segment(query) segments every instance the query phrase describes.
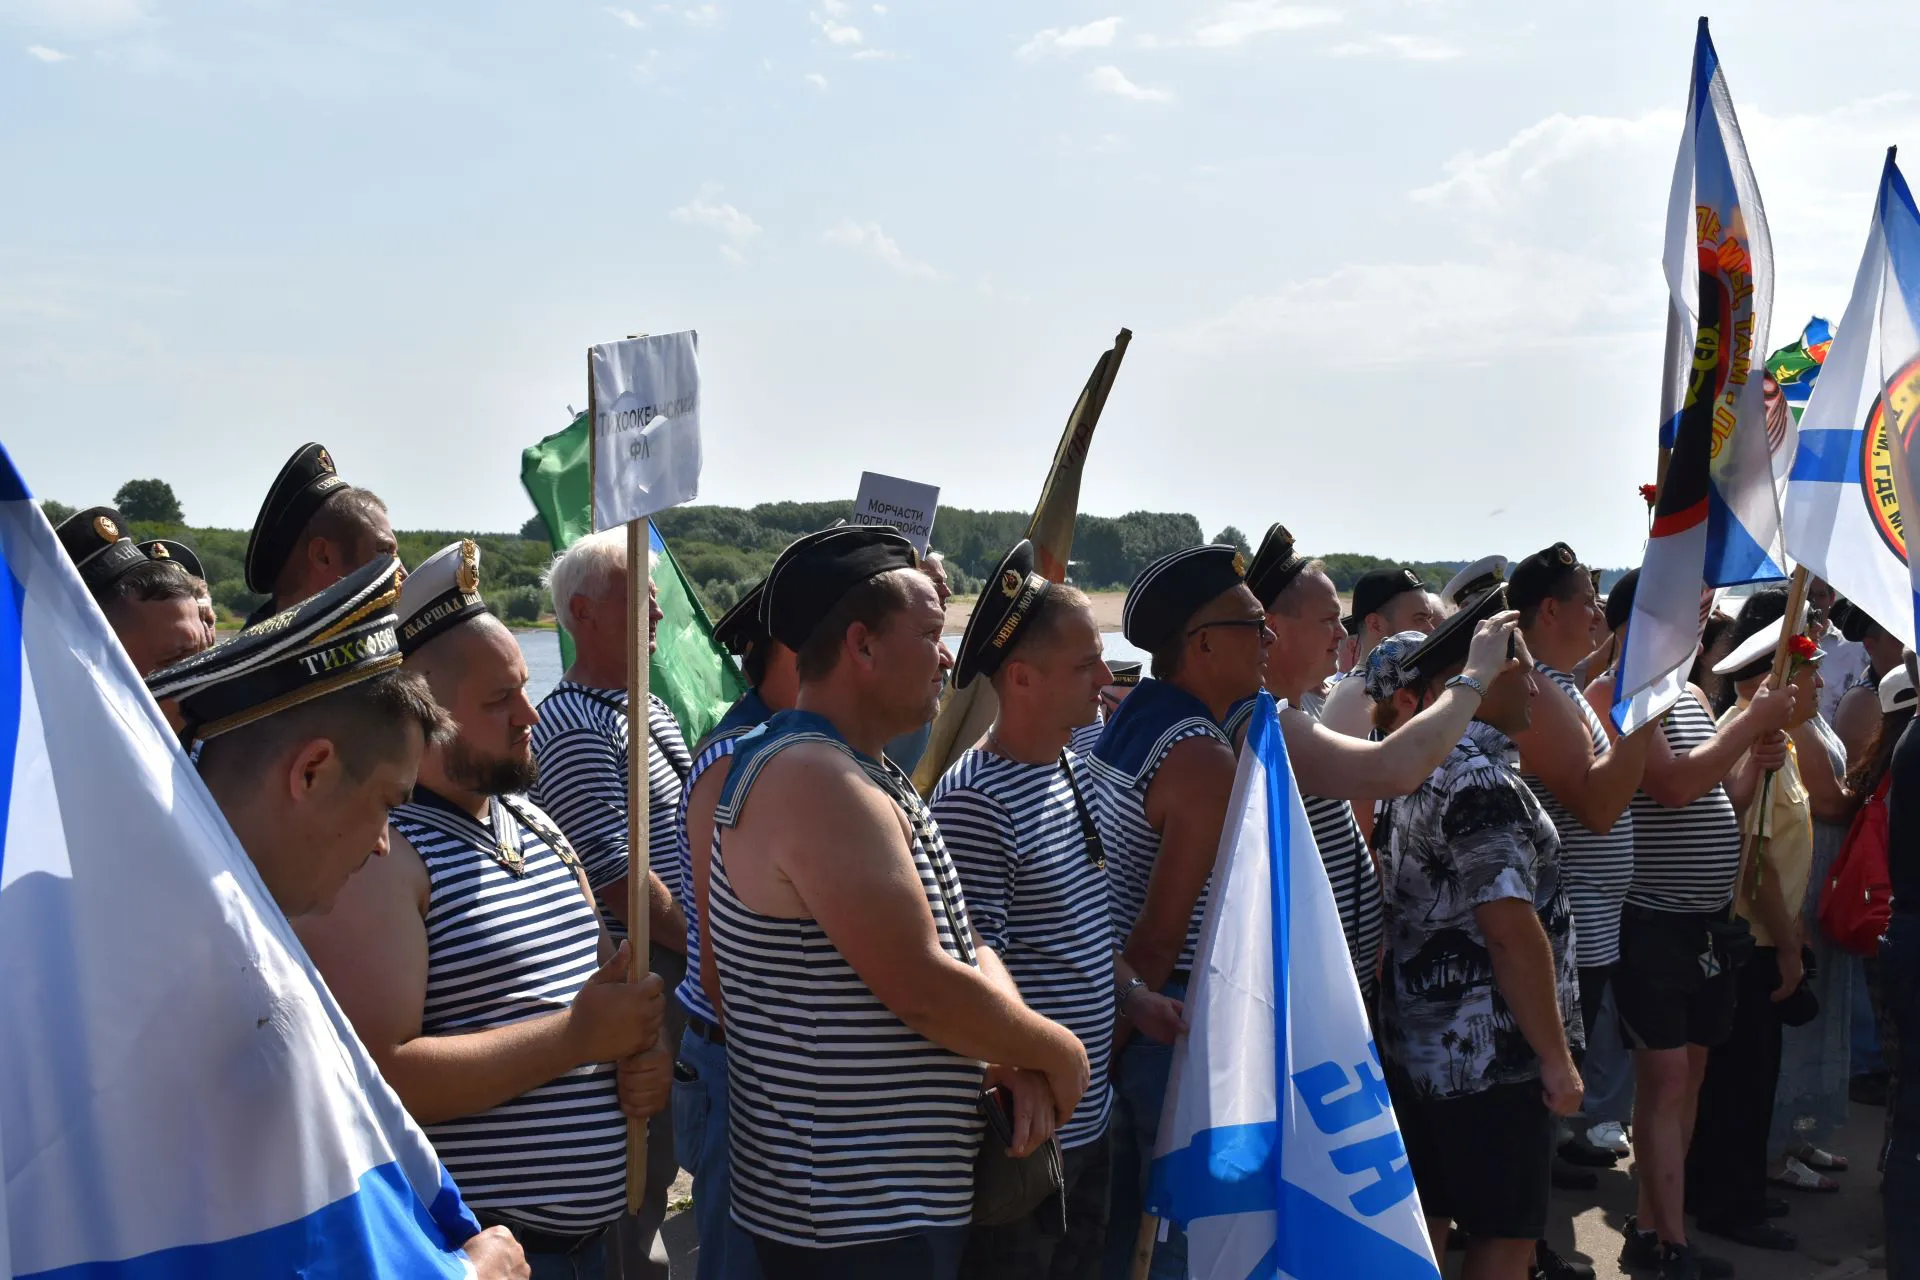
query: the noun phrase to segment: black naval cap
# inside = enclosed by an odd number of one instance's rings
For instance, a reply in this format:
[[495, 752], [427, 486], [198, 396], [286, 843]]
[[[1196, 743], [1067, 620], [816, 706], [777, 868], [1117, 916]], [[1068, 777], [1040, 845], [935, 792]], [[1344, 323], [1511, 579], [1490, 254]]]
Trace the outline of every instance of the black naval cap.
[[1424, 582], [1410, 569], [1402, 567], [1371, 570], [1364, 574], [1356, 581], [1352, 594], [1352, 613], [1342, 621], [1351, 634], [1357, 634], [1368, 616], [1378, 612], [1394, 598], [1409, 591], [1425, 591]]
[[282, 468], [268, 492], [254, 524], [245, 555], [244, 574], [248, 589], [257, 593], [270, 594], [309, 520], [332, 493], [348, 485], [338, 474], [328, 450], [318, 443], [309, 442], [298, 449]]
[[391, 556], [376, 559], [313, 597], [241, 631], [231, 639], [146, 677], [147, 688], [156, 699], [175, 699], [186, 722], [182, 738], [206, 740], [391, 670], [401, 664], [394, 609], [400, 592], [401, 564]]
[[180, 541], [168, 539], [151, 539], [137, 544], [138, 548], [149, 560], [157, 562], [171, 562], [177, 564], [193, 577], [205, 581], [205, 574], [201, 562], [193, 549]]
[[1847, 642], [1862, 643], [1878, 624], [1874, 619], [1850, 600], [1842, 598], [1831, 607], [1829, 620]]
[[1039, 612], [1053, 584], [1034, 570], [1035, 554], [1032, 542], [1023, 539], [1004, 556], [992, 574], [988, 575], [969, 618], [955, 664], [954, 684], [962, 689], [978, 676], [991, 677], [1018, 643], [1024, 630]]
[[919, 567], [919, 556], [912, 543], [892, 527], [845, 525], [806, 535], [788, 546], [775, 560], [764, 585], [760, 619], [770, 636], [798, 653], [818, 626], [851, 590], [880, 573]]
[[1636, 567], [1628, 571], [1616, 582], [1606, 598], [1605, 611], [1606, 623], [1610, 631], [1616, 631], [1627, 622], [1631, 615], [1640, 570]]
[[1271, 608], [1278, 596], [1294, 581], [1310, 562], [1296, 552], [1294, 539], [1288, 530], [1276, 523], [1269, 528], [1246, 571], [1246, 582], [1264, 607]]
[[730, 652], [742, 657], [771, 639], [761, 618], [765, 584], [764, 578], [748, 589], [722, 616], [714, 625], [713, 632], [715, 640]]
[[1507, 589], [1503, 584], [1497, 584], [1478, 595], [1469, 597], [1456, 612], [1449, 615], [1424, 642], [1403, 660], [1402, 667], [1428, 680], [1440, 672], [1465, 662], [1468, 656], [1472, 640], [1481, 622], [1509, 608]]
[[1509, 568], [1507, 582], [1510, 607], [1520, 610], [1529, 610], [1554, 594], [1555, 588], [1565, 577], [1576, 574], [1582, 569], [1577, 555], [1569, 545], [1563, 542], [1556, 543], [1523, 559]]
[[1122, 611], [1122, 633], [1129, 642], [1151, 653], [1165, 652], [1181, 636], [1189, 620], [1209, 602], [1244, 582], [1247, 567], [1244, 555], [1228, 544], [1212, 544], [1179, 550], [1150, 563], [1131, 584]]
[[90, 592], [98, 599], [122, 576], [147, 562], [147, 556], [132, 541], [126, 531], [125, 522], [118, 511], [110, 507], [94, 507], [77, 512], [62, 522], [55, 530], [60, 542], [74, 563]]
[[410, 656], [431, 640], [470, 618], [488, 611], [479, 589], [479, 548], [472, 539], [463, 539], [436, 552], [405, 578], [397, 604], [399, 648], [404, 656]]

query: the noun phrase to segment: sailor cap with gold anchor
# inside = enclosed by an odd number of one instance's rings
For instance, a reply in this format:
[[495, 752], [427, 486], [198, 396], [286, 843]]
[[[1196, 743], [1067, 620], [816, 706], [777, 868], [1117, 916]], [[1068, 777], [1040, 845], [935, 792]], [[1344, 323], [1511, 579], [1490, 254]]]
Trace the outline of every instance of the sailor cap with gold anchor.
[[195, 552], [184, 543], [169, 539], [152, 539], [137, 544], [139, 550], [150, 560], [158, 562], [172, 562], [177, 564], [193, 577], [205, 580], [205, 574], [200, 560]]
[[74, 513], [56, 528], [56, 535], [78, 570], [88, 590], [98, 598], [117, 580], [131, 570], [147, 562], [147, 557], [128, 537], [124, 520], [118, 511], [110, 507], [94, 507]]
[[479, 591], [479, 548], [472, 539], [464, 539], [437, 551], [406, 577], [398, 602], [398, 642], [403, 655], [410, 656], [433, 638], [488, 609]]
[[986, 579], [967, 624], [955, 665], [954, 686], [962, 689], [978, 676], [991, 677], [1018, 643], [1025, 628], [1035, 617], [1054, 584], [1034, 570], [1035, 554], [1031, 541], [1024, 539], [1013, 547]]
[[327, 448], [311, 441], [298, 449], [283, 467], [267, 493], [251, 533], [244, 561], [245, 582], [250, 591], [270, 595], [309, 520], [332, 493], [348, 485], [338, 474]]

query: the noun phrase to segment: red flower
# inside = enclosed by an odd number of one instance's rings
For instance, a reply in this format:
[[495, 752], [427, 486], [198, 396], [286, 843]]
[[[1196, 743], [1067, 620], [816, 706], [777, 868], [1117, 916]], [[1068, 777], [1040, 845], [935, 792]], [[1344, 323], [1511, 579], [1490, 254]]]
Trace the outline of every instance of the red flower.
[[1817, 653], [1817, 647], [1815, 641], [1809, 636], [1802, 634], [1791, 636], [1788, 642], [1789, 652], [1796, 659], [1802, 662], [1811, 661]]
[[1639, 492], [1649, 509], [1654, 506], [1658, 495], [1658, 487], [1654, 484], [1644, 484], [1639, 487]]

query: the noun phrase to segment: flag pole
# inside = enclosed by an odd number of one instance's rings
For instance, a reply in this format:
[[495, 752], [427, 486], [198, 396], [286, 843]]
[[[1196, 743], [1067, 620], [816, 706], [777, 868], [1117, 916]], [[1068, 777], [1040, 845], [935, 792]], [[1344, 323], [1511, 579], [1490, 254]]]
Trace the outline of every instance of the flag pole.
[[1130, 1280], [1148, 1280], [1160, 1219], [1154, 1215], [1143, 1214], [1132, 1257]]
[[[1749, 876], [1756, 870], [1756, 858], [1763, 852], [1770, 837], [1769, 806], [1773, 772], [1769, 770], [1750, 805], [1743, 824], [1740, 866], [1736, 880], [1734, 900], [1729, 909], [1729, 918], [1736, 913], [1742, 889], [1752, 892], [1748, 885]], [[1804, 629], [1804, 610], [1809, 582], [1809, 573], [1805, 565], [1795, 567], [1790, 580], [1785, 616], [1768, 683], [1775, 690], [1785, 686], [1791, 661], [1791, 640]]]

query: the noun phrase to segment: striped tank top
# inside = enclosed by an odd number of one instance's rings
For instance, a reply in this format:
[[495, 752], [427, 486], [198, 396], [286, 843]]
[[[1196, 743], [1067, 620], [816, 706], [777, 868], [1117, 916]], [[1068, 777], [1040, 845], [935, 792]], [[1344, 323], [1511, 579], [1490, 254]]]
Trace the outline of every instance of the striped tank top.
[[[1206, 737], [1231, 747], [1231, 743], [1198, 698], [1174, 685], [1151, 678], [1142, 680], [1116, 711], [1087, 762], [1086, 791], [1108, 856], [1109, 912], [1116, 949], [1123, 949], [1146, 903], [1150, 877], [1160, 849], [1160, 834], [1147, 819], [1146, 800], [1150, 785], [1171, 749], [1190, 738]], [[1193, 907], [1176, 969], [1190, 971], [1194, 964], [1211, 876]]]
[[[1574, 916], [1577, 965], [1581, 968], [1612, 964], [1619, 959], [1620, 910], [1635, 879], [1634, 813], [1630, 806], [1606, 833], [1594, 833], [1577, 820], [1537, 776], [1523, 772], [1522, 777], [1560, 834], [1561, 871]], [[1611, 749], [1604, 724], [1571, 675], [1536, 660], [1535, 669], [1567, 693], [1588, 729], [1596, 757]]]
[[907, 1026], [871, 992], [816, 920], [766, 917], [744, 906], [725, 874], [726, 835], [737, 823], [768, 760], [794, 744], [828, 744], [847, 753], [906, 816], [914, 833], [911, 854], [943, 951], [960, 961], [976, 964], [961, 883], [935, 826], [903, 772], [849, 748], [829, 722], [811, 713], [788, 710], [739, 740], [715, 816], [707, 926], [726, 1002], [733, 1220], [750, 1234], [804, 1247], [832, 1247], [898, 1237], [970, 1221], [974, 1162], [983, 1127], [977, 1105], [983, 1065], [940, 1047]]
[[[627, 781], [629, 737], [626, 690], [596, 688], [563, 679], [539, 705], [540, 720], [532, 730], [532, 745], [541, 773], [530, 795], [551, 815], [579, 855], [590, 883], [596, 891], [627, 876]], [[649, 695], [649, 864], [678, 903], [687, 897], [674, 854], [674, 835], [682, 782], [691, 766], [690, 755], [673, 713], [657, 695]], [[603, 912], [606, 925], [616, 941], [626, 936], [626, 929], [611, 913]]]
[[[1302, 795], [1302, 801], [1323, 867], [1331, 886], [1356, 975], [1363, 995], [1370, 1000], [1378, 985], [1376, 973], [1384, 931], [1384, 891], [1373, 857], [1359, 828], [1351, 801]], [[1223, 726], [1231, 742], [1240, 743], [1257, 700], [1257, 695], [1234, 704]], [[1313, 708], [1305, 713], [1316, 719], [1325, 699], [1316, 699]]]
[[[1647, 908], [1672, 912], [1710, 912], [1724, 910], [1731, 901], [1740, 858], [1741, 835], [1735, 813], [1723, 785], [1718, 784], [1691, 804], [1677, 809], [1660, 806], [1642, 791], [1635, 793], [1630, 808], [1634, 826], [1634, 875], [1626, 901]], [[1661, 723], [1670, 749], [1679, 755], [1709, 740], [1717, 730], [1714, 720], [1689, 687]]]
[[692, 868], [687, 819], [692, 790], [709, 767], [733, 753], [737, 739], [773, 714], [755, 690], [742, 696], [700, 744], [686, 778], [675, 817], [675, 857], [676, 877], [685, 887], [684, 897], [680, 899], [687, 924], [686, 975], [674, 993], [687, 1012], [715, 1026], [721, 1021], [701, 982], [702, 929]]
[[1090, 837], [1072, 788], [1085, 772], [1085, 763], [1065, 757], [1051, 765], [1023, 763], [978, 748], [965, 753], [935, 786], [930, 808], [961, 878], [975, 935], [1000, 956], [1029, 1008], [1073, 1031], [1087, 1050], [1094, 1082], [1057, 1134], [1063, 1148], [1077, 1147], [1099, 1139], [1106, 1131], [1112, 1095], [1105, 1082], [1115, 1018], [1114, 955], [1107, 911], [1107, 873], [1097, 832]]
[[[430, 880], [427, 915], [428, 973], [421, 1033], [430, 1036], [458, 1036], [565, 1010], [597, 967], [600, 927], [595, 910], [580, 889], [573, 853], [545, 815], [521, 797], [497, 799], [485, 824], [422, 787], [391, 814], [391, 824], [420, 855]], [[485, 1112], [422, 1127], [469, 1204], [538, 1230], [564, 1235], [585, 1234], [613, 1222], [625, 1207], [626, 1125], [617, 1100], [615, 1066], [609, 1063], [580, 1067]], [[496, 835], [522, 859], [517, 873], [502, 863]]]

